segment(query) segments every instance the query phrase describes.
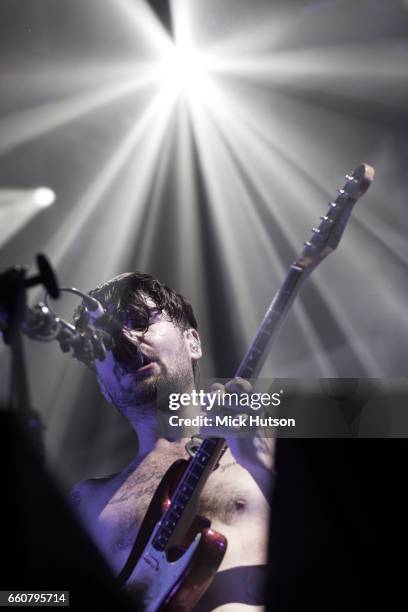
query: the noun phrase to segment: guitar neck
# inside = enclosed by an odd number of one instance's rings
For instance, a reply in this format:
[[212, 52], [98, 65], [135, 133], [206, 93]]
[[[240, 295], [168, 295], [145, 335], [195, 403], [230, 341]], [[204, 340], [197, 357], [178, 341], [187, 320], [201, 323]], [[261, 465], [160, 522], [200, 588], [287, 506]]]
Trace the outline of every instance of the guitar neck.
[[255, 379], [258, 375], [266, 358], [268, 349], [270, 348], [274, 339], [290, 308], [293, 301], [306, 277], [307, 269], [301, 267], [294, 263], [290, 267], [282, 284], [266, 312], [263, 320], [257, 331], [254, 339], [237, 370], [235, 376], [248, 379]]
[[170, 507], [165, 512], [160, 522], [160, 526], [156, 533], [152, 543], [157, 550], [164, 550], [168, 544], [189, 504], [193, 498], [197, 498], [225, 448], [225, 440], [222, 438], [208, 438], [203, 440], [195, 454], [189, 463], [187, 469], [178, 485], [172, 498]]

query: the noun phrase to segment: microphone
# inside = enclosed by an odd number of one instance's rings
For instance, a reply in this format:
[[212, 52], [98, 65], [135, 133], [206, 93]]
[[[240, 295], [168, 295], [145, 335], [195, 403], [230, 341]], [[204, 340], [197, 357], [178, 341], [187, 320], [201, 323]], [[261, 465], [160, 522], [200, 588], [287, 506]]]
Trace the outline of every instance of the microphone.
[[83, 300], [85, 304], [85, 308], [88, 315], [88, 319], [92, 322], [98, 322], [99, 320], [107, 315], [107, 312], [102, 305], [100, 301], [88, 295], [83, 294]]
[[[112, 351], [116, 361], [126, 365], [131, 365], [137, 369], [143, 365], [144, 357], [137, 343], [131, 341], [123, 333], [123, 323], [110, 314], [97, 299], [73, 287], [63, 287], [58, 290], [73, 293], [82, 297], [87, 317], [87, 322], [82, 320], [79, 328], [57, 315], [48, 304], [46, 297], [45, 302], [39, 302], [32, 307], [26, 307], [20, 323], [20, 328], [23, 333], [30, 338], [42, 342], [49, 342], [56, 339], [63, 353], [72, 352], [72, 356], [90, 367], [94, 360], [104, 361], [107, 351]], [[0, 308], [0, 331], [8, 326], [8, 313]]]
[[49, 342], [53, 340], [57, 340], [62, 351], [66, 353], [72, 350], [72, 356], [87, 365], [96, 359], [103, 361], [106, 355], [106, 351], [111, 349], [114, 343], [112, 335], [105, 330], [88, 326], [81, 330], [77, 329], [74, 325], [55, 315], [48, 305], [40, 301], [38, 304], [26, 309], [25, 315], [20, 326], [22, 332], [32, 339], [43, 342]]
[[112, 342], [111, 349], [116, 361], [126, 365], [132, 365], [137, 369], [143, 365], [144, 361], [143, 355], [137, 343], [133, 342], [123, 334], [123, 324], [110, 314], [103, 306], [99, 300], [88, 295], [84, 295], [83, 298], [88, 317], [88, 321], [99, 329], [110, 335]]

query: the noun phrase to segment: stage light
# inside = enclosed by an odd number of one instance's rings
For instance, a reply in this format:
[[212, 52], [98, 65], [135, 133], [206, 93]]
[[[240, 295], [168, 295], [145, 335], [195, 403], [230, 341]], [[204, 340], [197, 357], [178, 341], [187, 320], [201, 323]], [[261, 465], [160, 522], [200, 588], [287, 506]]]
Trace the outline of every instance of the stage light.
[[206, 72], [205, 57], [190, 46], [175, 44], [170, 50], [161, 67], [162, 78], [170, 83], [177, 96], [185, 96], [189, 101], [204, 102], [208, 99], [208, 75]]
[[175, 47], [167, 62], [167, 66], [168, 76], [173, 79], [180, 89], [187, 91], [192, 89], [197, 76], [197, 70], [195, 54], [186, 52], [176, 47]]
[[34, 201], [39, 207], [43, 208], [48, 207], [54, 203], [56, 198], [55, 192], [46, 187], [38, 187], [34, 192]]
[[35, 216], [44, 208], [53, 204], [56, 198], [55, 193], [49, 188], [43, 187], [32, 189], [0, 189], [0, 247], [13, 237], [17, 233]]

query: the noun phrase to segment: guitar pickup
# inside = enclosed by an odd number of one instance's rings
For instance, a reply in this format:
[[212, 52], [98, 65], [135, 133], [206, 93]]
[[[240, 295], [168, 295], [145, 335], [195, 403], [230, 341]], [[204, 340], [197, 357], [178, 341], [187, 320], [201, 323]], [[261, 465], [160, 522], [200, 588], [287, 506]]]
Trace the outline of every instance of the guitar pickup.
[[156, 559], [148, 553], [147, 553], [143, 555], [143, 560], [156, 571], [160, 570], [159, 569], [159, 563], [157, 559]]

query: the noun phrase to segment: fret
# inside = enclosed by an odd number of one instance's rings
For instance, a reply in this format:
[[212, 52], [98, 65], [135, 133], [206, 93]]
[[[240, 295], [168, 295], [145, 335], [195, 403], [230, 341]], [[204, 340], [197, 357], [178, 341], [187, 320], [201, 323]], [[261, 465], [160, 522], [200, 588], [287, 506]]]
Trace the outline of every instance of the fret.
[[[180, 491], [180, 492], [176, 493], [178, 499], [178, 497], [182, 497], [184, 498], [188, 501], [190, 499], [189, 496], [185, 495], [184, 493]], [[180, 505], [182, 505], [181, 503]]]
[[283, 286], [285, 290], [291, 293], [296, 290], [299, 280], [303, 277], [304, 269], [300, 267], [293, 263], [290, 267], [288, 272], [283, 282]]
[[162, 536], [160, 536], [156, 535], [156, 536], [154, 539], [153, 544], [155, 547], [156, 548], [160, 550], [161, 549], [163, 550], [165, 547], [167, 543], [166, 539]]
[[161, 538], [165, 538], [166, 536], [170, 537], [172, 534], [172, 530], [167, 528], [166, 525], [161, 524], [160, 527]]
[[181, 514], [177, 513], [174, 507], [170, 506], [169, 510], [168, 511], [169, 516], [173, 516], [174, 515], [176, 517], [175, 522], [180, 518]]
[[[206, 446], [210, 446], [215, 447], [217, 444], [217, 439], [209, 438], [208, 438], [204, 440], [203, 445], [202, 443], [203, 448], [206, 448]], [[201, 450], [201, 445], [200, 448]]]
[[240, 372], [239, 376], [242, 378], [244, 378], [248, 379], [252, 378], [253, 370], [252, 368], [248, 367], [244, 367]]
[[265, 350], [269, 344], [271, 336], [267, 336], [265, 335], [259, 334], [254, 342], [252, 352], [256, 352], [254, 353], [261, 355]]
[[[190, 496], [180, 491], [176, 491], [173, 497], [173, 501], [181, 508], [184, 509], [186, 503], [190, 498]], [[166, 511], [169, 511], [170, 507], [169, 509]]]
[[266, 329], [262, 326], [258, 331], [255, 337], [254, 344], [255, 345], [259, 345], [264, 346], [264, 345], [269, 343], [269, 340], [273, 332], [273, 329]]
[[276, 299], [276, 301], [274, 301], [274, 307], [273, 311], [278, 311], [276, 312], [280, 313], [282, 309], [281, 306], [285, 306], [288, 301], [288, 298], [284, 295], [281, 293], [279, 293]]
[[193, 471], [196, 470], [198, 470], [200, 476], [205, 466], [198, 462], [199, 461], [201, 461], [201, 459], [198, 459], [197, 461], [197, 457], [195, 457], [195, 461], [192, 463], [191, 467], [191, 471], [194, 475], [195, 474], [197, 473]]

